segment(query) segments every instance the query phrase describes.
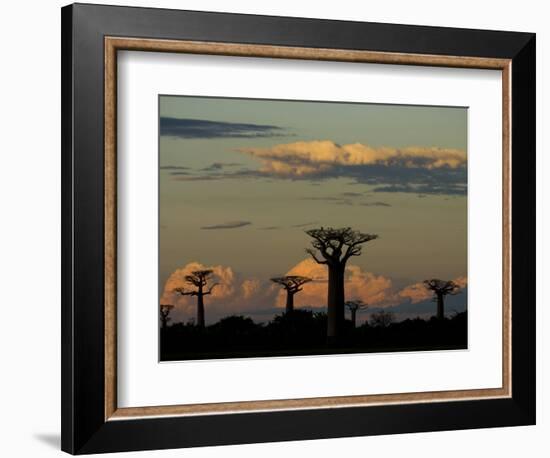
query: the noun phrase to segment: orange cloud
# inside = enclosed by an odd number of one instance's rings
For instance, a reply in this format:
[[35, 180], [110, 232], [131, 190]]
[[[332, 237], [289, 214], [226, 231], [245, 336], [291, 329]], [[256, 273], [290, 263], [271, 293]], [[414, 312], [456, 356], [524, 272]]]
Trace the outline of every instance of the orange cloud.
[[249, 154], [262, 160], [263, 164], [262, 171], [284, 176], [300, 176], [322, 172], [333, 166], [381, 165], [386, 166], [397, 165], [410, 168], [436, 169], [446, 167], [454, 169], [465, 166], [467, 159], [466, 152], [458, 149], [431, 147], [407, 147], [402, 149], [387, 147], [373, 147], [359, 143], [340, 145], [328, 140], [306, 141], [277, 145], [267, 148], [242, 148], [237, 151]]
[[277, 291], [267, 280], [263, 281], [255, 278], [242, 279], [233, 271], [231, 267], [219, 265], [211, 266], [204, 265], [198, 262], [192, 262], [174, 271], [169, 277], [164, 286], [160, 301], [161, 304], [171, 304], [176, 306], [173, 312], [174, 322], [185, 321], [195, 317], [196, 311], [196, 296], [183, 296], [173, 291], [177, 287], [194, 288], [186, 284], [185, 277], [195, 270], [211, 269], [214, 273], [208, 283], [207, 288], [214, 283], [219, 283], [213, 290], [212, 294], [205, 297], [205, 311], [207, 324], [226, 316], [236, 314], [250, 314], [273, 307], [274, 302]]
[[457, 277], [457, 278], [453, 280], [460, 288], [465, 288], [467, 285], [467, 277], [463, 276], [459, 277]]
[[433, 293], [428, 290], [423, 283], [424, 282], [420, 282], [415, 284], [407, 286], [398, 293], [399, 297], [405, 299], [409, 299], [413, 303], [417, 303], [429, 299], [433, 297]]
[[162, 304], [172, 304], [181, 312], [191, 315], [195, 312], [196, 298], [192, 296], [182, 296], [181, 294], [174, 292], [174, 288], [183, 287], [191, 289], [195, 288], [185, 283], [185, 276], [196, 270], [204, 270], [208, 269], [213, 270], [213, 274], [209, 284], [218, 283], [218, 285], [213, 289], [212, 294], [208, 296], [208, 302], [216, 302], [232, 296], [235, 290], [234, 285], [235, 276], [231, 268], [218, 265], [216, 266], [206, 266], [197, 262], [192, 262], [173, 272], [165, 283], [164, 290], [160, 302]]
[[261, 288], [260, 280], [256, 279], [247, 279], [242, 282], [241, 286], [242, 294], [244, 299], [249, 299], [260, 292]]
[[[267, 279], [247, 278], [239, 278], [230, 267], [221, 265], [209, 266], [196, 262], [192, 262], [174, 271], [167, 280], [160, 300], [160, 304], [172, 304], [176, 306], [173, 312], [174, 322], [194, 318], [196, 313], [196, 296], [183, 296], [173, 291], [177, 287], [188, 287], [185, 281], [185, 276], [196, 270], [212, 269], [213, 274], [209, 284], [220, 283], [205, 299], [206, 319], [208, 324], [228, 315], [236, 314], [253, 315], [261, 312], [263, 319], [271, 319], [272, 308], [284, 308], [286, 303], [286, 292]], [[393, 288], [392, 281], [384, 276], [365, 271], [356, 265], [351, 264], [346, 267], [345, 278], [346, 300], [359, 299], [373, 307], [390, 307], [409, 302], [416, 303], [430, 299], [432, 295], [421, 282], [410, 285], [398, 291]], [[312, 282], [303, 285], [303, 290], [295, 295], [295, 307], [326, 307], [328, 279], [327, 266], [316, 263], [313, 259], [307, 258], [298, 263], [288, 271], [285, 275], [298, 275], [312, 278]], [[462, 288], [467, 286], [467, 278], [462, 276], [453, 280]]]
[[[372, 273], [364, 271], [358, 266], [348, 264], [345, 275], [346, 299], [359, 299], [373, 306], [382, 307], [394, 305], [391, 280], [382, 276], [378, 276]], [[303, 290], [295, 296], [295, 306], [325, 307], [327, 299], [327, 288], [328, 274], [326, 266], [316, 263], [313, 259], [309, 258], [302, 261], [288, 271], [286, 275], [296, 275], [305, 276], [313, 279], [313, 281], [304, 285]], [[286, 294], [281, 289], [277, 296], [275, 306], [284, 307]]]
[[[433, 292], [426, 288], [423, 282], [419, 282], [412, 285], [410, 285], [401, 290], [398, 294], [399, 297], [405, 299], [409, 299], [413, 304], [427, 300], [433, 297]], [[467, 287], [467, 277], [462, 276], [452, 280], [462, 288]]]

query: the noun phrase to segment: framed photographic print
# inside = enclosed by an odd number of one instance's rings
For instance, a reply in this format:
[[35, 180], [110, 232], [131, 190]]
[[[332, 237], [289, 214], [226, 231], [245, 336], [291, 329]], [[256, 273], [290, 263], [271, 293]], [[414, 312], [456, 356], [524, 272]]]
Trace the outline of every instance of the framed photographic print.
[[62, 8], [63, 242], [62, 367], [62, 449], [76, 454], [535, 424], [535, 34], [77, 4]]

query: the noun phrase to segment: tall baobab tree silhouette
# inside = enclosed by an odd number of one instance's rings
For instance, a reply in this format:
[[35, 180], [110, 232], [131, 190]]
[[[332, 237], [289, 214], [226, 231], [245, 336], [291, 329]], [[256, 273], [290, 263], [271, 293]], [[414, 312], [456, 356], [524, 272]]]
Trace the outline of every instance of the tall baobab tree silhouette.
[[424, 280], [424, 284], [427, 289], [433, 291], [434, 295], [434, 299], [437, 303], [437, 313], [436, 317], [440, 320], [444, 318], [444, 297], [448, 295], [457, 295], [460, 291], [460, 286], [453, 281], [448, 281], [437, 279]]
[[345, 293], [344, 288], [344, 275], [346, 264], [350, 257], [360, 255], [363, 244], [379, 237], [375, 234], [369, 234], [354, 230], [349, 227], [343, 228], [321, 228], [304, 231], [313, 239], [311, 243], [312, 247], [305, 250], [319, 264], [328, 265], [328, 287], [327, 308], [328, 322], [327, 335], [330, 340], [335, 340], [343, 334]]
[[204, 290], [214, 270], [207, 270], [199, 270], [191, 272], [191, 274], [185, 276], [185, 282], [196, 287], [196, 290], [187, 291], [184, 287], [175, 288], [174, 291], [185, 296], [197, 296], [197, 326], [203, 328], [204, 328], [205, 324], [204, 296], [211, 294], [214, 288], [219, 283], [215, 283], [210, 286], [208, 290]]
[[287, 294], [286, 303], [286, 313], [291, 314], [294, 310], [294, 295], [298, 292], [303, 290], [302, 285], [303, 285], [313, 280], [309, 277], [299, 276], [285, 276], [279, 277], [271, 278], [271, 281], [280, 285], [285, 289]]
[[168, 323], [171, 319], [169, 316], [171, 312], [171, 311], [174, 307], [174, 305], [166, 304], [161, 304], [160, 307], [160, 316], [162, 328], [164, 330], [166, 330]]
[[346, 300], [345, 305], [350, 311], [351, 315], [351, 319], [353, 328], [357, 327], [356, 326], [356, 315], [358, 310], [366, 308], [368, 304], [367, 304], [360, 300], [350, 300], [352, 301], [347, 301]]

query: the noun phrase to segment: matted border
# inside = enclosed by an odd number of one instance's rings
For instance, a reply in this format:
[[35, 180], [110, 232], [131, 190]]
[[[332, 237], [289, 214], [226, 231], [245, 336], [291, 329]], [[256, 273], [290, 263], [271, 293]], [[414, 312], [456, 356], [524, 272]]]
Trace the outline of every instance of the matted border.
[[[104, 206], [105, 224], [104, 228], [105, 314], [105, 402], [104, 409], [106, 421], [138, 419], [146, 417], [185, 416], [219, 414], [366, 406], [377, 405], [508, 398], [512, 397], [511, 336], [511, 182], [511, 59], [380, 52], [351, 50], [224, 43], [194, 41], [109, 37], [104, 38], [105, 65], [104, 82], [104, 144], [105, 158]], [[503, 266], [502, 310], [503, 314], [502, 341], [502, 387], [498, 388], [369, 395], [362, 395], [275, 400], [121, 408], [117, 407], [116, 267], [117, 228], [116, 224], [117, 202], [116, 140], [117, 94], [117, 54], [118, 50], [131, 51], [156, 52], [311, 60], [387, 64], [433, 66], [500, 70], [502, 74], [502, 174], [503, 192], [502, 196]]]

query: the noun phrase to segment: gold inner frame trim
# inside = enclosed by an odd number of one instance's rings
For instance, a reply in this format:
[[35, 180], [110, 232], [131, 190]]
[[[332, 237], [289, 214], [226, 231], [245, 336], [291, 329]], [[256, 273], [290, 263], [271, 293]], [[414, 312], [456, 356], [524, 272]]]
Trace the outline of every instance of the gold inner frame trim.
[[[511, 353], [511, 128], [511, 60], [473, 57], [412, 54], [351, 50], [244, 44], [113, 37], [105, 37], [104, 123], [105, 185], [104, 194], [105, 240], [105, 383], [104, 408], [106, 421], [134, 419], [148, 417], [241, 413], [263, 411], [349, 407], [375, 405], [470, 400], [511, 397], [512, 381]], [[117, 315], [116, 310], [117, 182], [117, 54], [118, 50], [252, 57], [408, 65], [436, 66], [501, 70], [502, 74], [502, 170], [503, 190], [502, 194], [503, 262], [502, 271], [503, 279], [502, 302], [502, 386], [497, 388], [405, 393], [234, 402], [117, 408]]]

